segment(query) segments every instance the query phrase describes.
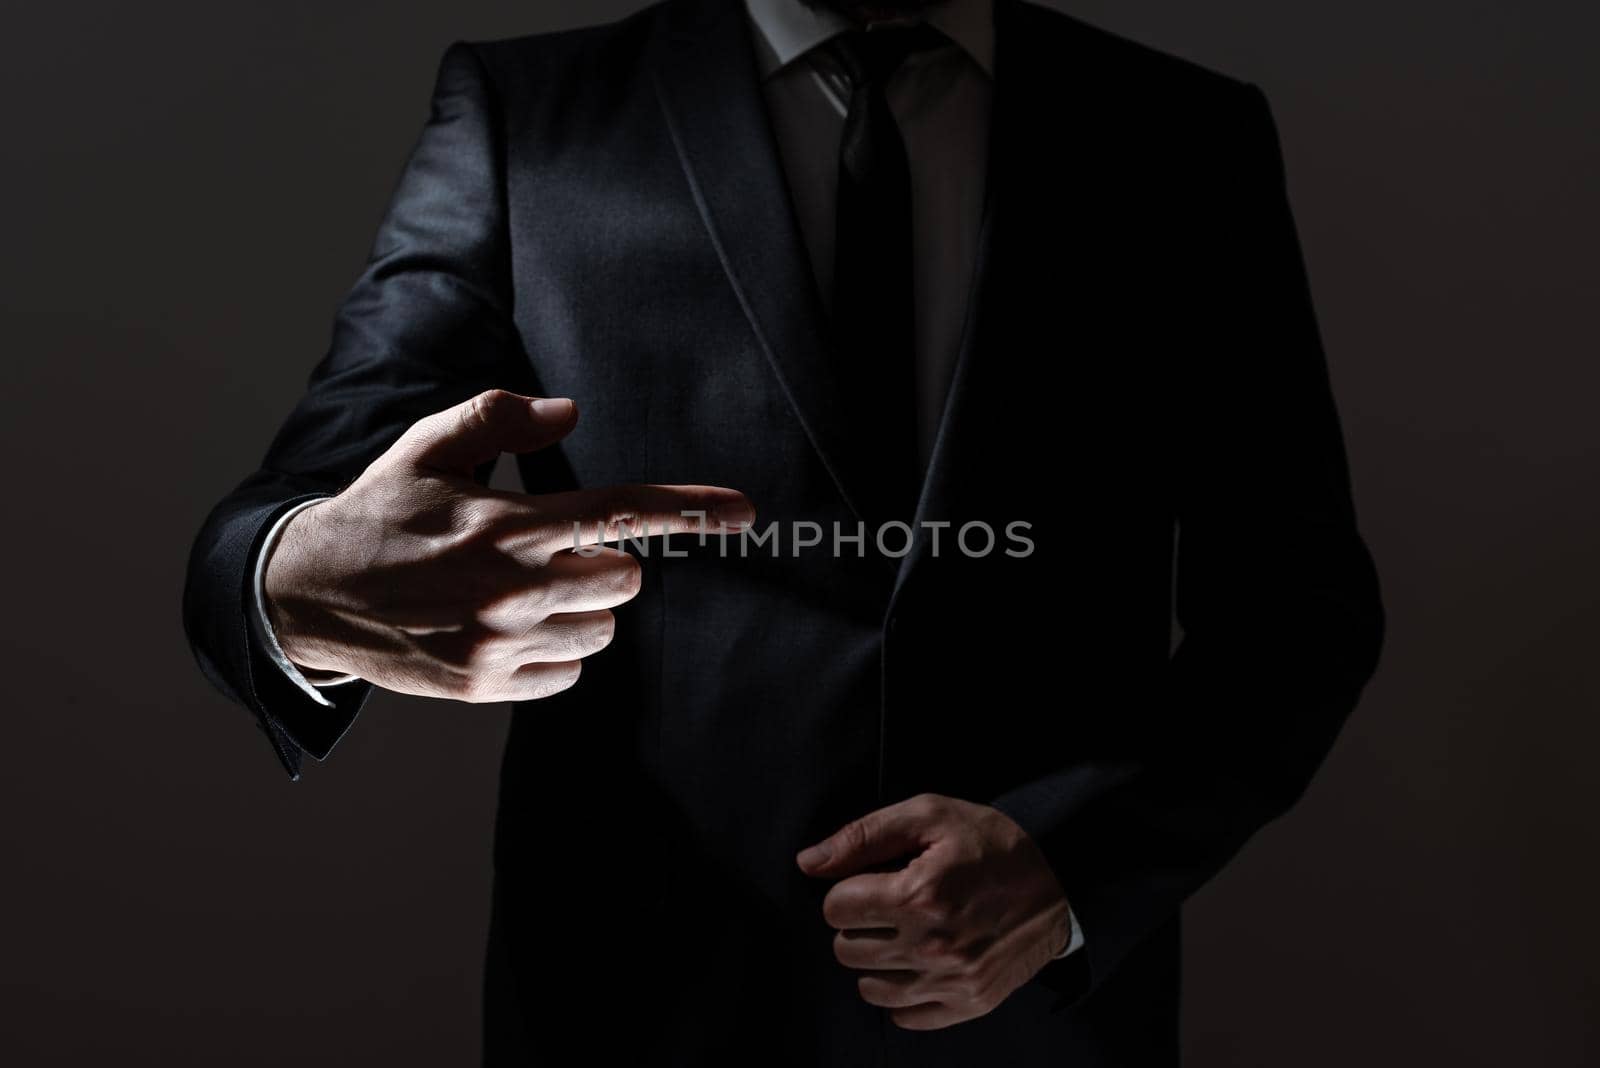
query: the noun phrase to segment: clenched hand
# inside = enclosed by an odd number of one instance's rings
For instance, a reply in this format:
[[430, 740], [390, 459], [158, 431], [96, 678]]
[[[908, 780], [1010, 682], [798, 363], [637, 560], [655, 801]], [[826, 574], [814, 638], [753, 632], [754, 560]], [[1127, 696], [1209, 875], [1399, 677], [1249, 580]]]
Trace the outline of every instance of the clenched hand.
[[[1062, 888], [1037, 845], [1012, 819], [994, 807], [926, 792], [862, 816], [796, 856], [798, 865], [809, 875], [839, 880], [824, 897], [823, 917], [834, 930], [833, 952], [841, 964], [861, 971], [857, 988], [868, 1003], [886, 1008], [898, 1027], [921, 1030], [942, 1028], [987, 1014], [1066, 947], [1070, 933], [1069, 909]], [[905, 865], [885, 872], [882, 867], [909, 857]]]

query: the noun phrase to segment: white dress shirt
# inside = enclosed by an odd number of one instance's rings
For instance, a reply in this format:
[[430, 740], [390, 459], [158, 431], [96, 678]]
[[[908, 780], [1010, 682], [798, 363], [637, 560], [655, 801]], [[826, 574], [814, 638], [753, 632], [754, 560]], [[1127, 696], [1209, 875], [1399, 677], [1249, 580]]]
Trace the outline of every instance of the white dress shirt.
[[[992, 0], [942, 0], [919, 15], [950, 39], [947, 45], [908, 56], [885, 89], [906, 146], [912, 191], [918, 449], [925, 468], [941, 418], [966, 319], [984, 200], [994, 49]], [[835, 204], [839, 147], [850, 93], [842, 71], [822, 44], [854, 25], [837, 11], [812, 9], [798, 0], [744, 0], [752, 24], [763, 93], [801, 231], [825, 307], [831, 305]], [[333, 707], [317, 688], [351, 682], [355, 676], [309, 681], [281, 650], [265, 613], [264, 562], [289, 519], [314, 500], [296, 506], [278, 519], [264, 541], [254, 569], [254, 626], [274, 661], [312, 700]], [[1079, 949], [1085, 939], [1069, 909], [1071, 935], [1061, 958]]]

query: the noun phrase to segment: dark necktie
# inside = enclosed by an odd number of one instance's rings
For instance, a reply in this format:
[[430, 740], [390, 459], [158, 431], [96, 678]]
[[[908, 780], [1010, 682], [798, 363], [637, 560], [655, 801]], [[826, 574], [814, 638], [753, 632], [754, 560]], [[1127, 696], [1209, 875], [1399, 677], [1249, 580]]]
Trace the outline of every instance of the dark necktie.
[[830, 44], [849, 81], [850, 100], [842, 135], [838, 173], [833, 308], [836, 347], [845, 408], [856, 440], [870, 453], [869, 464], [877, 476], [876, 499], [866, 503], [869, 522], [912, 521], [921, 483], [917, 441], [911, 178], [904, 142], [886, 98], [885, 86], [904, 58], [913, 51], [934, 47], [948, 40], [930, 27], [920, 24], [850, 31], [835, 38]]

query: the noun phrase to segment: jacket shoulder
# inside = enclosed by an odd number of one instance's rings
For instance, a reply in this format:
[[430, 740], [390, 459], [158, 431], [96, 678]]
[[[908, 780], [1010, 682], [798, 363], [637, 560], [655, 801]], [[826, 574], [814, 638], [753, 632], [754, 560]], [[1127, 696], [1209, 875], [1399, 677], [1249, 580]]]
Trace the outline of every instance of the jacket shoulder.
[[616, 75], [639, 65], [672, 0], [658, 0], [644, 8], [611, 21], [570, 28], [494, 38], [469, 39], [459, 42], [469, 48], [500, 85], [513, 85], [526, 80], [559, 80], [568, 73], [592, 77], [596, 70]]
[[1114, 91], [1129, 102], [1146, 101], [1182, 111], [1242, 107], [1262, 95], [1259, 87], [1249, 81], [1097, 26], [1031, 0], [997, 0], [1009, 6], [1018, 28], [1039, 47], [1087, 66], [1098, 84]]

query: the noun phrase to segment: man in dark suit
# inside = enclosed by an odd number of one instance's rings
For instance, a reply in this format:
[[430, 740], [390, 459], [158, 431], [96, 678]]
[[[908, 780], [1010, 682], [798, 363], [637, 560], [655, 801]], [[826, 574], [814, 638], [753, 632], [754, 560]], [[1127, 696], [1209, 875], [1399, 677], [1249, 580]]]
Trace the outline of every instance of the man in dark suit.
[[[361, 274], [339, 309], [330, 347], [260, 466], [213, 509], [193, 545], [184, 621], [202, 669], [253, 713], [289, 775], [328, 755], [375, 687], [461, 701], [516, 701], [502, 772], [486, 994], [486, 1063], [525, 1063], [571, 1044], [673, 1064], [935, 1065], [1176, 1063], [1180, 904], [1302, 793], [1375, 668], [1384, 625], [1376, 577], [1356, 525], [1341, 434], [1289, 206], [1274, 122], [1260, 90], [1019, 0], [804, 4], [794, 0], [667, 0], [605, 27], [449, 46], [440, 62], [430, 110]], [[514, 452], [527, 494], [487, 488], [499, 453]]]

